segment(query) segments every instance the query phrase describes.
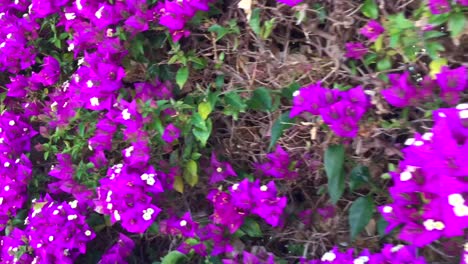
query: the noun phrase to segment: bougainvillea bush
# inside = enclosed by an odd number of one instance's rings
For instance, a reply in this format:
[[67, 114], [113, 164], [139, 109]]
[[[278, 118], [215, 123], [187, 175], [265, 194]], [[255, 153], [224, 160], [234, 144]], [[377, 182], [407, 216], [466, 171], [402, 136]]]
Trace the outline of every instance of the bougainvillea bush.
[[468, 263], [468, 41], [468, 0], [386, 1], [375, 0], [301, 1], [144, 0], [17, 0], [0, 2], [0, 165], [0, 263], [81, 263], [214, 263], [336, 263], [372, 264], [397, 263]]

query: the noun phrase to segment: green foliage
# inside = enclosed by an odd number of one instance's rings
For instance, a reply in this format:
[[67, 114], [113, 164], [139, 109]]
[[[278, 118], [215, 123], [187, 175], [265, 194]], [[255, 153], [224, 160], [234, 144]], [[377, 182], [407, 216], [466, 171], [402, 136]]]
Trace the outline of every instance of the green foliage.
[[367, 196], [368, 197], [361, 197], [355, 200], [352, 204], [349, 211], [349, 222], [351, 235], [351, 239], [355, 239], [356, 235], [358, 235], [366, 226], [369, 222], [372, 217], [374, 210], [374, 205], [373, 201], [371, 197]]
[[179, 86], [180, 88], [184, 88], [183, 87], [187, 81], [189, 76], [189, 70], [187, 66], [186, 66], [179, 68], [176, 75], [176, 82]]
[[243, 225], [241, 226], [241, 230], [251, 237], [262, 237], [263, 235], [262, 231], [258, 222], [251, 218], [247, 217], [244, 221]]
[[290, 111], [288, 111], [282, 114], [281, 114], [279, 118], [275, 121], [271, 129], [271, 137], [269, 146], [269, 150], [271, 150], [275, 145], [277, 141], [282, 135], [284, 131], [285, 130], [292, 126], [293, 123], [295, 122], [289, 117]]
[[447, 25], [449, 30], [452, 37], [458, 37], [464, 31], [465, 27], [466, 20], [465, 15], [461, 12], [456, 12], [452, 14], [451, 15], [448, 20], [448, 24]]
[[328, 192], [330, 196], [332, 203], [336, 204], [341, 197], [344, 191], [345, 186], [344, 167], [345, 151], [343, 145], [332, 145], [327, 148], [325, 152], [324, 159], [324, 164], [326, 173], [328, 180]]
[[369, 168], [365, 166], [361, 165], [357, 165], [357, 166], [353, 168], [350, 174], [350, 179], [349, 186], [351, 191], [353, 191], [359, 188], [364, 184], [368, 182], [369, 182], [370, 176]]
[[189, 160], [185, 166], [183, 177], [184, 176], [185, 183], [186, 182], [191, 186], [193, 187], [194, 186], [198, 183], [198, 166], [197, 162], [193, 160]]
[[376, 0], [365, 0], [364, 3], [361, 8], [362, 13], [366, 16], [373, 19], [377, 19], [378, 17], [378, 12], [379, 14], [377, 3], [374, 1]]
[[273, 105], [273, 101], [272, 97], [271, 92], [270, 90], [264, 87], [260, 87], [255, 90], [254, 91], [252, 96], [248, 102], [247, 103], [250, 108], [254, 110], [261, 111], [271, 112]]
[[161, 264], [179, 264], [186, 263], [187, 258], [185, 255], [178, 251], [171, 251], [163, 258]]

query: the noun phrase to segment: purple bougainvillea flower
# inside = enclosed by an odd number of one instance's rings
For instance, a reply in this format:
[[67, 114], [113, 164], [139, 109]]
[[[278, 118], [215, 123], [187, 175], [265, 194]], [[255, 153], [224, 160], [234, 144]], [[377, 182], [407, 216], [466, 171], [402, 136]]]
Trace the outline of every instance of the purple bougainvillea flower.
[[317, 211], [322, 218], [324, 219], [328, 219], [334, 217], [336, 213], [335, 206], [331, 205], [327, 205], [329, 206], [322, 207], [317, 209]]
[[463, 66], [454, 69], [450, 69], [448, 66], [443, 66], [440, 73], [436, 74], [436, 79], [437, 83], [440, 87], [441, 91], [441, 96], [448, 104], [454, 105], [458, 103], [459, 99], [459, 93], [467, 88], [468, 80], [468, 73], [467, 69]]
[[232, 167], [228, 162], [221, 162], [216, 159], [216, 155], [212, 152], [211, 159], [211, 166], [210, 171], [211, 169], [211, 174], [209, 183], [212, 184], [222, 181], [228, 177], [237, 177], [236, 173]]
[[45, 86], [49, 86], [54, 84], [59, 80], [60, 74], [60, 65], [58, 61], [53, 57], [52, 56], [48, 56], [44, 58], [44, 61], [42, 70], [38, 73], [33, 73], [31, 80], [37, 83], [41, 83]]
[[180, 136], [180, 129], [175, 126], [175, 125], [171, 123], [165, 129], [163, 133], [162, 138], [166, 143], [171, 144]]
[[257, 170], [263, 174], [277, 178], [284, 179], [293, 179], [299, 176], [296, 170], [296, 165], [292, 163], [288, 153], [279, 145], [275, 148], [275, 152], [267, 154], [268, 162], [260, 164], [256, 164]]
[[274, 227], [279, 226], [281, 216], [287, 204], [287, 197], [277, 197], [277, 192], [276, 187], [273, 181], [270, 182], [266, 185], [259, 186], [259, 181], [257, 180], [254, 185], [252, 189], [252, 195], [257, 203], [255, 205], [251, 212], [256, 214], [265, 220], [269, 224]]
[[160, 232], [164, 234], [175, 235], [181, 235], [185, 237], [195, 237], [198, 230], [198, 223], [192, 220], [191, 213], [187, 212], [180, 218], [173, 216], [169, 219], [160, 221]]
[[389, 74], [388, 76], [390, 80], [391, 86], [381, 92], [385, 99], [392, 105], [398, 107], [404, 107], [415, 104], [417, 102], [418, 96], [417, 90], [415, 86], [410, 82], [409, 78], [410, 72], [406, 72], [403, 74]]
[[448, 0], [429, 0], [429, 7], [432, 14], [441, 14], [449, 12], [452, 9]]
[[468, 0], [457, 0], [457, 3], [463, 6], [468, 6]]
[[134, 241], [123, 234], [121, 232], [117, 241], [110, 249], [105, 252], [98, 264], [127, 264], [128, 262], [124, 260], [130, 255], [133, 250], [135, 246]]
[[294, 117], [304, 112], [309, 112], [315, 115], [319, 114], [319, 109], [325, 106], [326, 102], [320, 99], [322, 98], [319, 96], [326, 93], [326, 89], [321, 86], [320, 82], [316, 83], [308, 86], [300, 88], [298, 91], [294, 92], [293, 97], [293, 106], [290, 113], [290, 118]]
[[368, 52], [368, 48], [364, 46], [365, 45], [359, 42], [348, 42], [350, 43], [346, 43], [345, 46], [347, 51], [345, 54], [346, 58], [361, 59]]
[[292, 7], [297, 5], [303, 1], [304, 0], [278, 0], [278, 2], [285, 4]]
[[360, 33], [368, 38], [372, 41], [375, 41], [385, 30], [380, 23], [375, 20], [370, 20], [364, 27], [360, 29]]

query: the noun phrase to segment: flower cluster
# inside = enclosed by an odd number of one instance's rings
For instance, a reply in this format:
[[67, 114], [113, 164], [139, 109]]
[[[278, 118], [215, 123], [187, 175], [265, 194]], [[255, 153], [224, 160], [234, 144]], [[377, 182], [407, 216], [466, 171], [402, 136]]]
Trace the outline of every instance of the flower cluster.
[[302, 259], [300, 263], [303, 264], [339, 264], [344, 263], [365, 264], [379, 264], [383, 263], [408, 264], [425, 264], [427, 263], [424, 258], [417, 255], [417, 248], [413, 246], [397, 245], [385, 244], [380, 253], [372, 253], [366, 249], [362, 251], [358, 257], [354, 257], [354, 249], [350, 249], [345, 252], [340, 252], [338, 248], [336, 247], [322, 256], [320, 260], [308, 260]]
[[213, 190], [209, 193], [208, 198], [213, 204], [214, 210], [212, 217], [213, 222], [227, 227], [232, 234], [243, 224], [245, 217], [251, 214], [255, 214], [259, 216], [269, 224], [275, 227], [280, 224], [280, 219], [287, 202], [287, 197], [277, 197], [277, 191], [274, 182], [272, 181], [265, 185], [260, 185], [259, 179], [252, 183], [246, 179], [229, 187], [229, 193], [218, 190]]
[[468, 87], [468, 72], [465, 66], [461, 66], [452, 70], [446, 66], [442, 66], [440, 73], [436, 74], [434, 80], [427, 76], [421, 81], [420, 85], [413, 84], [410, 79], [410, 72], [405, 72], [402, 74], [389, 74], [390, 87], [382, 91], [382, 94], [387, 101], [392, 105], [396, 107], [405, 107], [415, 105], [421, 102], [426, 102], [438, 91], [440, 91], [440, 95], [443, 100], [450, 105], [454, 105], [458, 103], [460, 98], [460, 93]]
[[303, 1], [304, 0], [278, 0], [278, 2], [285, 4], [291, 7], [293, 7], [297, 5]]
[[184, 29], [186, 23], [195, 15], [197, 11], [208, 11], [211, 0], [193, 0], [189, 1], [166, 1], [163, 3], [158, 3], [156, 9], [160, 14], [160, 18], [159, 23], [164, 26], [168, 28], [172, 36], [174, 41], [178, 41], [181, 37], [190, 35], [190, 32]]
[[209, 183], [212, 184], [222, 181], [228, 177], [237, 177], [237, 174], [232, 167], [228, 162], [221, 162], [217, 160], [216, 155], [212, 153], [210, 162], [211, 166], [209, 173], [211, 174]]
[[362, 28], [361, 28], [359, 32], [366, 37], [371, 41], [376, 41], [379, 36], [385, 31], [384, 27], [378, 22], [375, 20], [371, 20]]
[[50, 170], [49, 175], [59, 180], [49, 184], [48, 187], [51, 194], [56, 194], [62, 192], [73, 195], [76, 200], [82, 204], [87, 204], [91, 205], [90, 202], [95, 194], [92, 191], [87, 189], [84, 185], [80, 184], [74, 180], [74, 170], [72, 160], [70, 154], [57, 154], [57, 158], [58, 164], [52, 167], [51, 172]]
[[0, 195], [0, 230], [4, 229], [10, 217], [14, 217], [27, 200], [27, 187], [32, 175], [32, 165], [29, 159], [25, 154], [31, 150], [31, 146], [30, 139], [37, 134], [29, 124], [25, 122], [23, 116], [10, 112], [3, 112], [0, 116], [0, 180], [1, 184]]
[[431, 131], [422, 135], [416, 134], [414, 138], [407, 139], [408, 148], [403, 149], [405, 159], [400, 162], [398, 170], [391, 173], [394, 184], [389, 190], [394, 202], [383, 206], [378, 209], [389, 223], [387, 231], [402, 226], [398, 238], [409, 242], [418, 247], [422, 247], [441, 238], [449, 238], [463, 236], [466, 228], [468, 228], [468, 199], [467, 195], [468, 187], [466, 180], [468, 173], [467, 159], [465, 153], [468, 147], [468, 125], [467, 121], [468, 115], [468, 105], [462, 104], [456, 108], [440, 109], [434, 112], [435, 123]]
[[152, 166], [142, 173], [141, 170], [136, 170], [128, 165], [117, 164], [108, 169], [107, 176], [99, 181], [101, 186], [97, 188], [97, 198], [95, 201], [95, 211], [99, 213], [111, 216], [111, 223], [121, 222], [123, 228], [129, 232], [136, 233], [143, 233], [152, 224], [154, 220], [161, 211], [161, 209], [154, 205], [152, 195], [163, 192], [162, 185], [158, 178], [158, 174], [163, 172], [157, 172]]
[[128, 237], [121, 233], [120, 232], [118, 241], [109, 249], [105, 252], [98, 264], [126, 264], [125, 258], [129, 256], [135, 246], [135, 244], [132, 239], [128, 238]]
[[290, 114], [290, 118], [298, 115], [303, 112], [307, 112], [316, 115], [321, 115], [325, 123], [329, 125], [336, 134], [343, 137], [356, 137], [359, 127], [358, 123], [367, 110], [370, 104], [369, 99], [364, 92], [363, 88], [359, 86], [346, 91], [340, 91], [337, 89], [329, 89], [322, 87], [320, 83], [316, 83], [302, 88], [295, 92], [293, 100], [293, 106]]
[[11, 234], [2, 238], [2, 263], [16, 263], [20, 261], [24, 263], [73, 263], [78, 256], [86, 253], [86, 244], [95, 238], [94, 231], [87, 225], [85, 216], [81, 214], [78, 208], [78, 201], [64, 202], [60, 203], [53, 200], [50, 196], [46, 195], [44, 199], [34, 201], [30, 212], [25, 221], [26, 227], [24, 231], [20, 229], [14, 229]]
[[[442, 14], [450, 12], [452, 9], [450, 2], [452, 2], [453, 1], [445, 0], [429, 0], [429, 8], [432, 14]], [[466, 0], [456, 0], [456, 3], [463, 6], [468, 6], [468, 1]]]
[[267, 154], [268, 162], [261, 164], [256, 165], [258, 171], [266, 175], [281, 179], [296, 179], [299, 175], [296, 169], [296, 163], [291, 161], [288, 152], [284, 151], [282, 147], [278, 145], [274, 153]]
[[354, 59], [358, 60], [363, 58], [364, 55], [368, 53], [368, 49], [363, 43], [359, 42], [348, 42], [350, 43], [346, 43], [345, 46], [346, 50], [345, 57]]

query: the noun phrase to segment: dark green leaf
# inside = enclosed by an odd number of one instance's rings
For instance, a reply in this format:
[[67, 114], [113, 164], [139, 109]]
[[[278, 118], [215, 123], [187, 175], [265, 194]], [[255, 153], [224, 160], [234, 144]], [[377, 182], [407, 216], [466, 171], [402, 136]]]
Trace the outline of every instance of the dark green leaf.
[[351, 236], [351, 238], [353, 241], [357, 234], [359, 234], [366, 226], [369, 222], [372, 217], [374, 209], [374, 204], [371, 197], [361, 197], [354, 201], [350, 208], [349, 215], [349, 221]]
[[382, 217], [381, 216], [377, 222], [377, 231], [380, 237], [382, 237], [386, 235], [386, 229], [388, 225], [388, 222]]
[[254, 91], [252, 96], [248, 103], [251, 109], [255, 110], [264, 111], [271, 111], [272, 107], [272, 98], [269, 89], [262, 87], [260, 87]]
[[289, 117], [290, 111], [286, 111], [288, 112], [283, 113], [274, 123], [271, 130], [271, 137], [269, 147], [270, 151], [271, 150], [283, 133], [284, 130], [292, 126], [292, 119]]
[[368, 182], [370, 177], [369, 168], [360, 164], [352, 169], [350, 176], [350, 187], [351, 191], [353, 191], [360, 187], [363, 184]]
[[234, 108], [238, 110], [245, 110], [245, 109], [247, 106], [242, 98], [235, 92], [230, 92], [225, 94], [224, 99], [225, 103]]
[[292, 101], [294, 92], [300, 89], [300, 85], [297, 83], [295, 82], [293, 83], [287, 87], [283, 88], [281, 91], [281, 95], [285, 98]]
[[326, 173], [328, 180], [328, 190], [331, 200], [335, 204], [340, 199], [344, 191], [345, 184], [344, 179], [344, 159], [345, 151], [343, 145], [332, 145], [325, 151], [324, 160], [324, 164]]
[[186, 256], [180, 252], [178, 251], [171, 251], [163, 258], [161, 264], [177, 264], [184, 263], [186, 259]]
[[217, 24], [215, 24], [208, 28], [209, 33], [210, 32], [215, 32], [217, 36], [216, 41], [221, 40], [219, 39], [223, 38], [227, 33], [228, 35], [229, 29]]
[[263, 237], [263, 234], [261, 230], [260, 226], [254, 219], [250, 218], [246, 218], [242, 226], [241, 227], [242, 231], [244, 231], [248, 236], [253, 237]]
[[366, 16], [373, 19], [377, 19], [378, 17], [378, 7], [374, 0], [365, 0], [363, 5], [361, 9], [362, 13]]

